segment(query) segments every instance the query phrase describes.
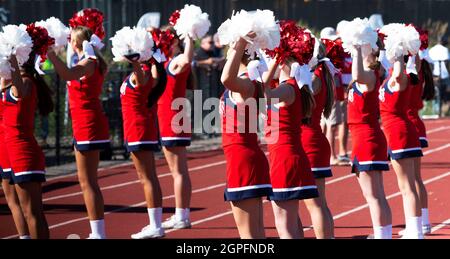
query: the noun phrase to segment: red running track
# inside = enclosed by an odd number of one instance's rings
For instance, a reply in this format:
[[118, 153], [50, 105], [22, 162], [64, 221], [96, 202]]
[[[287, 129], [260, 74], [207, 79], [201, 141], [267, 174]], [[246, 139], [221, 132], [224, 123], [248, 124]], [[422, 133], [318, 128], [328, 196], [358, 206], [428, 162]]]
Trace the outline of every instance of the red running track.
[[[166, 238], [237, 238], [238, 234], [228, 203], [223, 201], [223, 192], [225, 184], [225, 163], [222, 150], [189, 154], [189, 165], [193, 189], [191, 215], [193, 228], [186, 230], [167, 231]], [[109, 238], [129, 238], [130, 234], [138, 231], [149, 222], [142, 189], [138, 181], [134, 168], [130, 163], [126, 164], [102, 169], [99, 173], [99, 183], [102, 188], [105, 204], [107, 234]], [[430, 147], [426, 149], [422, 164], [422, 174], [429, 193], [430, 218], [433, 225], [433, 233], [426, 238], [450, 238], [450, 166], [450, 120], [434, 120], [426, 122]], [[356, 179], [349, 173], [350, 167], [333, 167], [334, 176], [327, 181], [327, 196], [330, 208], [335, 219], [335, 230], [336, 238], [364, 238], [372, 232], [369, 212]], [[44, 187], [44, 197], [45, 211], [51, 231], [51, 237], [65, 239], [71, 234], [76, 234], [85, 239], [89, 233], [89, 227], [80, 190], [76, 176], [71, 175], [48, 180]], [[393, 170], [385, 173], [385, 188], [393, 214], [394, 235], [404, 227], [402, 202]], [[164, 195], [164, 218], [169, 217], [174, 211], [174, 200], [171, 177], [166, 163], [163, 159], [157, 161], [157, 170]], [[0, 238], [18, 238], [2, 191], [0, 197]], [[266, 233], [267, 237], [277, 237], [270, 203], [266, 202], [264, 206]], [[314, 239], [314, 234], [310, 226], [311, 222], [306, 207], [302, 204], [300, 210], [301, 219], [305, 228], [305, 237]]]

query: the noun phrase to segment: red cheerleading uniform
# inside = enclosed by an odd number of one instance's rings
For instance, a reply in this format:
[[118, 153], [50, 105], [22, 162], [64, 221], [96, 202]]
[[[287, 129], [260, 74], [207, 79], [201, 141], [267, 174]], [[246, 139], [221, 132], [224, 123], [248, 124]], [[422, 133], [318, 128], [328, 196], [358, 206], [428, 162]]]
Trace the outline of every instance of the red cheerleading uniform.
[[1, 179], [6, 179], [11, 180], [11, 175], [12, 171], [11, 170], [11, 166], [9, 160], [9, 156], [7, 151], [6, 144], [4, 138], [5, 129], [3, 120], [3, 116], [4, 104], [3, 105], [5, 95], [1, 91], [0, 94], [0, 171]]
[[268, 144], [270, 164], [270, 176], [273, 190], [273, 194], [269, 196], [270, 200], [280, 201], [298, 199], [306, 199], [318, 197], [318, 192], [317, 188], [308, 158], [302, 145], [302, 131], [301, 126], [303, 115], [301, 97], [301, 92], [295, 80], [291, 79], [284, 82], [295, 90], [295, 101], [291, 104], [287, 106], [279, 106], [276, 104], [268, 106], [267, 117], [266, 136]]
[[381, 118], [388, 145], [388, 149], [391, 159], [396, 160], [412, 157], [420, 157], [423, 155], [421, 149], [419, 138], [415, 128], [411, 121], [407, 117], [408, 102], [410, 102], [411, 90], [412, 89], [409, 85], [404, 91], [391, 91], [388, 85], [392, 73], [391, 69], [389, 76], [384, 82], [379, 92]]
[[101, 72], [96, 59], [91, 59], [97, 63], [94, 74], [88, 77], [84, 76], [78, 80], [73, 80], [68, 82], [68, 88], [70, 115], [71, 115], [74, 141], [74, 145], [78, 151], [83, 151], [103, 149], [108, 148], [110, 144], [109, 133], [109, 125], [108, 120], [103, 110], [101, 102], [99, 98], [101, 94], [104, 80], [104, 76]]
[[418, 134], [420, 143], [422, 148], [428, 147], [428, 142], [427, 138], [425, 125], [419, 115], [419, 111], [423, 108], [423, 103], [422, 96], [424, 80], [422, 72], [419, 75], [419, 83], [416, 85], [410, 85], [411, 90], [410, 91], [411, 93], [409, 105], [407, 112], [408, 119], [412, 122], [415, 127]]
[[[164, 66], [165, 66], [167, 74], [167, 80], [166, 87], [163, 94], [161, 96], [158, 101], [158, 120], [160, 137], [162, 146], [172, 147], [175, 146], [189, 146], [191, 142], [191, 126], [189, 121], [185, 121], [181, 118], [180, 120], [173, 122], [174, 117], [179, 116], [179, 112], [184, 112], [180, 107], [173, 108], [172, 105], [173, 101], [178, 98], [185, 98], [186, 94], [186, 88], [188, 79], [191, 72], [191, 66], [189, 65], [187, 69], [179, 74], [175, 75], [170, 71], [169, 66], [172, 61], [178, 57], [175, 57], [165, 62]], [[188, 133], [183, 129], [184, 127], [188, 127]], [[188, 125], [184, 125], [186, 122]]]
[[[225, 201], [238, 201], [258, 197], [269, 196], [272, 192], [272, 187], [270, 183], [269, 166], [266, 156], [259, 146], [258, 139], [256, 132], [251, 132], [250, 129], [256, 127], [257, 121], [256, 111], [250, 112], [249, 107], [246, 107], [245, 103], [238, 103], [234, 101], [231, 95], [232, 92], [226, 89], [223, 94], [220, 104], [220, 110], [222, 117], [222, 144], [226, 160], [227, 183], [224, 195]], [[255, 88], [254, 100], [257, 100], [257, 91]], [[254, 126], [249, 124], [254, 122]]]
[[374, 90], [369, 92], [362, 92], [355, 81], [351, 87], [348, 94], [348, 123], [352, 138], [352, 173], [367, 171], [389, 171], [387, 148], [387, 144], [385, 136], [379, 124], [379, 105], [378, 92], [381, 83], [378, 70], [374, 71], [377, 79]]
[[326, 137], [323, 133], [320, 124], [321, 118], [325, 107], [327, 96], [327, 89], [325, 79], [323, 76], [323, 66], [319, 66], [314, 72], [317, 78], [320, 78], [321, 82], [321, 91], [314, 96], [315, 102], [315, 106], [310, 121], [306, 124], [302, 124], [301, 131], [302, 129], [301, 138], [302, 144], [311, 165], [311, 169], [315, 178], [322, 178], [331, 177], [332, 175], [330, 163], [331, 149], [330, 145]]
[[[148, 105], [148, 98], [151, 91], [153, 82], [152, 77], [148, 81], [146, 85], [133, 85], [130, 74], [123, 83], [120, 90], [121, 94], [121, 98], [125, 145], [128, 151], [131, 152], [142, 150], [159, 151], [159, 143], [156, 111], [157, 107], [154, 103], [151, 108]], [[144, 66], [144, 70], [148, 70], [151, 68], [145, 65]]]
[[34, 122], [35, 112], [37, 108], [37, 91], [35, 83], [29, 78], [32, 82], [32, 86], [30, 89], [29, 95], [24, 98], [17, 98], [12, 95], [10, 87], [6, 90], [3, 104], [4, 140], [12, 170], [11, 176], [11, 183], [18, 184], [28, 182], [45, 182], [45, 157], [34, 136]]

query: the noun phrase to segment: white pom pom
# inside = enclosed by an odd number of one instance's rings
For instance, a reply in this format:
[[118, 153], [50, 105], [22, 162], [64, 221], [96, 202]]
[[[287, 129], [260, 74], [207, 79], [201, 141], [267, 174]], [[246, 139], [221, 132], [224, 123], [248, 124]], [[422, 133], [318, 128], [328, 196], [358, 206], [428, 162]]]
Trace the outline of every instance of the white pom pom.
[[385, 35], [384, 43], [386, 51], [386, 56], [390, 63], [393, 63], [399, 58], [406, 55], [416, 55], [419, 51], [421, 43], [419, 34], [413, 26], [406, 26], [403, 24], [397, 23], [393, 23], [385, 26], [381, 28], [380, 32]]
[[268, 10], [258, 10], [252, 14], [252, 23], [253, 21], [252, 31], [256, 33], [256, 37], [250, 41], [253, 43], [247, 46], [247, 53], [252, 56], [260, 49], [267, 49], [272, 50], [278, 46], [280, 42], [280, 28], [275, 19], [273, 11]]
[[9, 59], [5, 56], [0, 56], [0, 78], [9, 79], [11, 79], [11, 73], [12, 69], [10, 63], [9, 64]]
[[17, 25], [8, 25], [3, 27], [3, 32], [0, 33], [0, 54], [1, 60], [0, 64], [3, 78], [10, 79], [11, 75], [11, 68], [9, 60], [12, 54], [16, 55], [19, 66], [21, 66], [28, 61], [33, 46], [31, 37], [27, 33], [25, 25], [15, 26]]
[[[246, 46], [246, 53], [252, 57], [257, 53], [259, 49], [268, 49], [272, 50], [278, 46], [280, 42], [280, 29], [279, 25], [276, 21], [273, 12], [269, 10], [258, 10], [251, 14], [243, 10], [235, 14], [221, 25], [218, 30], [219, 40], [224, 46], [237, 41], [242, 37], [247, 39], [251, 43]], [[255, 38], [251, 39], [246, 38], [246, 35], [251, 31], [255, 32], [256, 36]]]
[[68, 38], [70, 33], [70, 29], [62, 23], [59, 19], [54, 17], [51, 17], [44, 21], [42, 21], [36, 22], [36, 26], [39, 26], [45, 28], [48, 32], [50, 37], [54, 38], [55, 40], [55, 47], [57, 48], [61, 48], [65, 47], [68, 43]]
[[120, 30], [116, 32], [115, 36], [111, 38], [112, 44], [112, 48], [111, 50], [114, 56], [114, 61], [118, 62], [123, 61], [127, 61], [126, 56], [135, 54], [139, 54], [138, 62], [143, 62], [147, 61], [152, 58], [153, 53], [153, 49], [154, 43], [152, 38], [148, 32], [143, 28], [135, 28], [125, 27]]
[[252, 29], [252, 17], [247, 11], [243, 10], [234, 14], [231, 18], [226, 20], [218, 29], [218, 34], [219, 40], [223, 45], [227, 45], [232, 43], [238, 41], [240, 37], [245, 37]]
[[409, 53], [411, 55], [415, 55], [419, 52], [421, 44], [420, 38], [420, 34], [417, 31], [413, 26], [410, 25], [405, 27], [402, 31], [402, 38], [406, 49]]
[[185, 5], [183, 9], [180, 12], [180, 16], [175, 25], [174, 28], [181, 39], [185, 38], [188, 34], [193, 40], [201, 38], [208, 32], [211, 25], [209, 20], [209, 16], [207, 13], [203, 13], [200, 7], [193, 5]]
[[340, 33], [343, 43], [344, 49], [348, 52], [352, 52], [353, 46], [357, 46], [370, 45], [371, 49], [377, 50], [378, 48], [376, 44], [378, 37], [377, 32], [372, 29], [367, 18], [362, 19], [360, 18], [355, 18], [354, 20], [344, 25], [343, 24], [344, 28], [339, 28], [342, 30]]

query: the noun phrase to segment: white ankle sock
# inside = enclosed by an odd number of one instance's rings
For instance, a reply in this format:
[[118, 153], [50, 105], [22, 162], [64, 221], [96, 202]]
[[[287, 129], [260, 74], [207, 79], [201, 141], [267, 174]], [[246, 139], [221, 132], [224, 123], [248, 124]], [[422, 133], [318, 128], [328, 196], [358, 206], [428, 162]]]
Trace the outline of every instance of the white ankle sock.
[[149, 217], [150, 226], [156, 229], [161, 228], [162, 216], [162, 208], [160, 207], [158, 208], [147, 208], [148, 213]]
[[103, 219], [99, 220], [92, 220], [90, 221], [91, 233], [95, 236], [97, 236], [101, 238], [106, 238], [105, 232], [105, 228], [104, 221]]
[[190, 215], [190, 209], [188, 208], [176, 208], [175, 211], [175, 216], [176, 220], [180, 221], [183, 220], [189, 219]]
[[422, 226], [422, 217], [408, 217], [406, 221], [406, 230], [408, 235], [417, 236], [421, 236], [423, 235]]
[[374, 239], [392, 239], [392, 225], [388, 225], [386, 226], [375, 226], [373, 227], [374, 231]]
[[422, 225], [430, 225], [429, 217], [429, 213], [428, 208], [423, 208], [421, 209], [422, 213]]
[[19, 236], [19, 239], [31, 239], [31, 236], [27, 235], [22, 235], [24, 236]]

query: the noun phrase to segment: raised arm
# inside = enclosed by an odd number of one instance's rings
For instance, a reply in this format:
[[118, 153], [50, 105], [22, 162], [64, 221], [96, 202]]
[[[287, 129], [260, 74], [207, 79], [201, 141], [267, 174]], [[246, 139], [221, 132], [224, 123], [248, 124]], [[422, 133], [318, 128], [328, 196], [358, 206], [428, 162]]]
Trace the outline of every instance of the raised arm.
[[26, 96], [28, 94], [30, 85], [29, 84], [29, 80], [23, 80], [18, 63], [18, 62], [15, 55], [11, 55], [10, 62], [12, 67], [14, 71], [11, 71], [12, 83], [11, 91], [15, 98], [22, 98]]
[[71, 68], [68, 68], [66, 64], [59, 58], [53, 50], [50, 50], [47, 55], [49, 60], [53, 63], [55, 70], [62, 79], [66, 81], [77, 80], [84, 76], [90, 76], [94, 73], [95, 65], [93, 61], [89, 59], [85, 59], [79, 62], [78, 64]]
[[374, 73], [370, 70], [366, 70], [364, 67], [363, 59], [362, 55], [361, 46], [355, 46], [355, 50], [353, 58], [352, 69], [352, 76], [355, 81], [361, 84], [367, 85], [368, 91], [372, 91], [375, 87], [376, 78]]
[[183, 54], [179, 55], [174, 64], [171, 64], [171, 68], [170, 66], [171, 72], [175, 75], [176, 75], [186, 70], [193, 60], [194, 52], [194, 43], [193, 39], [188, 36], [186, 36], [185, 41], [185, 46]]
[[230, 47], [227, 59], [221, 76], [221, 80], [224, 86], [231, 91], [239, 93], [243, 96], [252, 96], [253, 92], [252, 82], [248, 78], [244, 78], [238, 77], [239, 69], [242, 57], [243, 57], [247, 43], [246, 39], [240, 38], [233, 47]]
[[406, 89], [408, 79], [405, 72], [405, 64], [404, 59], [405, 58], [401, 57], [394, 62], [393, 67], [393, 71], [392, 76], [395, 81], [399, 86], [399, 90], [402, 91]]
[[131, 62], [133, 69], [133, 74], [131, 79], [137, 84], [135, 85], [142, 85], [140, 86], [147, 84], [149, 78], [143, 70], [140, 63], [135, 61]]

